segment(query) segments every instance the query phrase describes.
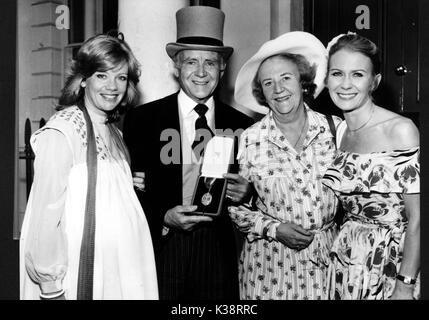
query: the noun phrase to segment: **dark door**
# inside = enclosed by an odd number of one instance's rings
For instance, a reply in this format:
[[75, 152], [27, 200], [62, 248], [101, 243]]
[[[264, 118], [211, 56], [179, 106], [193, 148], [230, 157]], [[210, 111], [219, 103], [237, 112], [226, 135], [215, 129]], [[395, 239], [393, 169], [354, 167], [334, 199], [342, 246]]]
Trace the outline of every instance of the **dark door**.
[[[422, 1], [417, 0], [305, 0], [305, 16], [304, 20], [305, 30], [314, 34], [326, 45], [336, 35], [350, 31], [358, 33], [372, 40], [380, 49], [382, 64], [382, 81], [379, 88], [374, 94], [377, 103], [382, 106], [393, 111], [398, 112], [417, 120], [421, 105], [421, 85], [424, 77], [428, 79], [427, 72], [423, 73], [421, 61], [421, 42], [423, 35], [421, 24], [422, 18], [426, 19], [429, 12], [424, 13], [428, 6], [422, 6]], [[338, 114], [338, 110], [334, 110], [327, 93], [323, 92], [318, 102], [318, 108], [323, 108]]]

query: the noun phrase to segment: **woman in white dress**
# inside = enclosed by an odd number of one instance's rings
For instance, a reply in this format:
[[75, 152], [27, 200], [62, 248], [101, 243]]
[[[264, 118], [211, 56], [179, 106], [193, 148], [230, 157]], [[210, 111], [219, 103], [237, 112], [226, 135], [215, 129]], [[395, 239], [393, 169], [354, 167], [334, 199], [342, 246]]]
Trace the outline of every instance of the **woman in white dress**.
[[98, 35], [87, 40], [77, 52], [59, 102], [58, 112], [44, 126], [32, 135], [31, 142], [35, 155], [35, 176], [22, 228], [20, 246], [20, 299], [158, 299], [158, 292], [152, 242], [146, 218], [134, 191], [128, 153], [120, 132], [113, 123], [123, 108], [133, 104], [137, 96], [136, 86], [140, 75], [139, 65], [128, 45], [120, 38], [104, 35]]

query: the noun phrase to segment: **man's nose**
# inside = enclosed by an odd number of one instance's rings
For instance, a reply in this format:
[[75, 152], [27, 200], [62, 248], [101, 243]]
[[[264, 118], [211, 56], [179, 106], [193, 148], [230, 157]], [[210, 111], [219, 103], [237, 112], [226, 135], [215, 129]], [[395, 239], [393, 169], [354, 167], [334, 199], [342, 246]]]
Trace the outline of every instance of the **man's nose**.
[[207, 72], [206, 73], [205, 65], [203, 64], [198, 64], [196, 72], [197, 76], [202, 77], [206, 76]]

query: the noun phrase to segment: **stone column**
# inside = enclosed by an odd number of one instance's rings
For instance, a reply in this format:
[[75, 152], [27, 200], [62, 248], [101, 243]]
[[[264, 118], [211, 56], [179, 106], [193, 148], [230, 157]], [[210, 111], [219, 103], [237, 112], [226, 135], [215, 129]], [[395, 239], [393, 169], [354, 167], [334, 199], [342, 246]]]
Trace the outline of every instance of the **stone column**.
[[85, 0], [85, 7], [84, 28], [84, 33], [85, 39], [87, 39], [92, 36], [94, 36], [97, 32], [96, 28], [97, 24], [96, 11], [96, 0]]
[[141, 64], [142, 74], [140, 78], [139, 88], [141, 95], [141, 103], [149, 102], [161, 98], [178, 90], [178, 86], [176, 81], [173, 76], [173, 65], [165, 50], [165, 46], [168, 42], [172, 42], [176, 41], [176, 23], [175, 14], [177, 10], [185, 6], [189, 5], [189, 0], [165, 0], [161, 1], [145, 0], [119, 0], [118, 5], [118, 21], [119, 29], [124, 35], [127, 42], [131, 47], [134, 53]]

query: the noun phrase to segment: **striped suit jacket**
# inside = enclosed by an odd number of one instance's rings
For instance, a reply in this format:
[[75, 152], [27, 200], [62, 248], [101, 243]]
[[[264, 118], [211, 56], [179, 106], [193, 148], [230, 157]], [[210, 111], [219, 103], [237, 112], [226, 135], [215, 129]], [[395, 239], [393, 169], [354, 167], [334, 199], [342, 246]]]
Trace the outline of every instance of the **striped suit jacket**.
[[[234, 231], [226, 209], [227, 202], [220, 217], [213, 222], [202, 225], [190, 232], [183, 232], [171, 229], [166, 236], [162, 236], [163, 221], [166, 211], [182, 203], [182, 162], [176, 163], [164, 164], [160, 158], [161, 151], [165, 145], [172, 141], [165, 141], [161, 136], [165, 129], [172, 129], [180, 132], [179, 110], [177, 100], [178, 92], [158, 100], [132, 109], [127, 114], [124, 121], [124, 139], [130, 151], [132, 171], [145, 171], [145, 192], [137, 192], [150, 226], [156, 258], [160, 295], [160, 299], [175, 300], [202, 299], [207, 300], [230, 299], [238, 299], [238, 291], [237, 260]], [[215, 99], [215, 123], [216, 129], [245, 129], [253, 123], [252, 119], [231, 107]], [[232, 170], [237, 172], [238, 167], [235, 163]]]

